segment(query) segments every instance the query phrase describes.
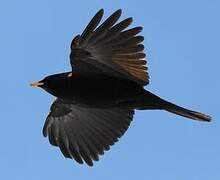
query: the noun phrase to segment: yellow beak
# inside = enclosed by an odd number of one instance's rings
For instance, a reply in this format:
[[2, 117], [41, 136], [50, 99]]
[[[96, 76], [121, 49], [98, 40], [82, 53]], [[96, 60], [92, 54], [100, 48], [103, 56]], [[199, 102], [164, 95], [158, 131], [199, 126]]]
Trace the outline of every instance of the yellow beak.
[[44, 83], [42, 82], [34, 82], [30, 84], [31, 86], [36, 87], [42, 86]]

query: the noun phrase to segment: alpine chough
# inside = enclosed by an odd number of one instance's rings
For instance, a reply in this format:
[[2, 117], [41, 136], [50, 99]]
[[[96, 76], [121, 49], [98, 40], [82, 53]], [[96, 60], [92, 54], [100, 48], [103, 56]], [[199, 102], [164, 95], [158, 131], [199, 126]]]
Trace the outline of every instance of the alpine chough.
[[132, 22], [132, 18], [130, 17], [118, 22], [122, 12], [122, 9], [117, 10], [102, 23], [99, 25], [103, 15], [103, 8], [95, 14], [81, 35], [77, 35], [72, 41], [71, 45], [70, 62], [73, 71], [48, 76], [41, 81], [32, 83], [31, 86], [39, 86], [57, 98], [51, 106], [50, 111], [43, 128], [43, 135], [48, 138], [50, 143], [55, 146], [58, 146], [65, 157], [74, 159], [81, 164], [85, 161], [89, 166], [93, 166], [93, 161], [99, 161], [99, 155], [104, 154], [104, 151], [109, 150], [112, 145], [123, 135], [128, 128], [133, 118], [135, 110], [165, 110], [194, 120], [205, 121], [211, 121], [211, 117], [204, 114], [186, 109], [164, 100], [143, 88], [149, 83], [148, 69], [145, 57], [143, 41], [144, 37], [138, 34], [143, 30], [140, 26], [128, 29], [128, 27]]

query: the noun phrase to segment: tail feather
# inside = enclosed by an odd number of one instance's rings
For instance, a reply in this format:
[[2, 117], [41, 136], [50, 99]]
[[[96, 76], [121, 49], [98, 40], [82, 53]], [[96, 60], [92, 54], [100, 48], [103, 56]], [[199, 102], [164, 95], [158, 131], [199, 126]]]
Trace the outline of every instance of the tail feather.
[[195, 120], [210, 122], [211, 120], [211, 116], [198, 112], [190, 110], [187, 109], [179, 106], [167, 101], [162, 99], [154, 94], [146, 90], [144, 96], [144, 100], [141, 104], [137, 109], [143, 110], [146, 109], [162, 109], [175, 114], [188, 118]]
[[167, 102], [168, 104], [163, 108], [166, 110], [172, 113], [176, 113], [175, 114], [183, 116], [194, 120], [205, 121], [210, 122], [211, 120], [211, 116], [198, 112], [189, 110], [176, 105], [171, 103]]

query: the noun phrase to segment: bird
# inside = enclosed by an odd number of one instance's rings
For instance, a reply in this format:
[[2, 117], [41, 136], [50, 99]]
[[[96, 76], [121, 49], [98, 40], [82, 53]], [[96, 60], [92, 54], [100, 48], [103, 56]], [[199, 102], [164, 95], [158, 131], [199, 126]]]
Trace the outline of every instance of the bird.
[[149, 84], [149, 76], [146, 56], [143, 43], [144, 37], [138, 34], [143, 30], [142, 26], [128, 28], [133, 21], [132, 16], [118, 22], [122, 12], [121, 8], [117, 10], [107, 18], [104, 22], [100, 23], [103, 17], [104, 10], [100, 9], [94, 16], [81, 34], [74, 37], [70, 46], [70, 57], [71, 71], [50, 75], [39, 81], [30, 84], [34, 87], [39, 87], [56, 97], [51, 106], [43, 128], [43, 135], [48, 138], [51, 145], [58, 146], [63, 155], [67, 158], [73, 159], [80, 164], [85, 163], [90, 166], [93, 166], [94, 162], [99, 160], [100, 156], [110, 149], [127, 130], [134, 116], [135, 110], [163, 110], [194, 120], [206, 122], [211, 122], [211, 116], [181, 107], [165, 100], [145, 89], [144, 86]]

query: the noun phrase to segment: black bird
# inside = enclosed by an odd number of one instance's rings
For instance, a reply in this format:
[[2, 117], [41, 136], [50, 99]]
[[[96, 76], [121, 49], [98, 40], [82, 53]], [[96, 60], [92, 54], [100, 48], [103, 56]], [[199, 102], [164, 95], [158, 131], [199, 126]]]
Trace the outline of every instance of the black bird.
[[128, 18], [119, 22], [118, 21], [121, 15], [121, 9], [117, 10], [100, 25], [98, 26], [103, 16], [103, 9], [101, 9], [95, 15], [89, 23], [81, 35], [77, 35], [72, 41], [71, 45], [70, 62], [73, 71], [59, 74], [51, 75], [38, 82], [32, 83], [31, 86], [39, 86], [57, 98], [51, 106], [50, 111], [43, 128], [43, 135], [48, 137], [51, 144], [59, 147], [65, 157], [74, 159], [81, 164], [85, 161], [89, 166], [93, 166], [93, 160], [98, 161], [100, 156], [122, 136], [128, 128], [133, 118], [134, 110], [154, 110], [162, 109], [194, 120], [207, 121], [211, 121], [211, 117], [204, 114], [186, 109], [164, 100], [148, 91], [143, 88], [149, 83], [149, 77], [146, 64], [143, 41], [143, 36], [137, 35], [142, 31], [142, 27], [127, 28], [132, 22], [132, 17]]

